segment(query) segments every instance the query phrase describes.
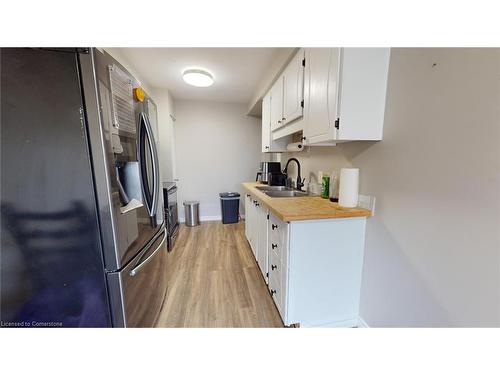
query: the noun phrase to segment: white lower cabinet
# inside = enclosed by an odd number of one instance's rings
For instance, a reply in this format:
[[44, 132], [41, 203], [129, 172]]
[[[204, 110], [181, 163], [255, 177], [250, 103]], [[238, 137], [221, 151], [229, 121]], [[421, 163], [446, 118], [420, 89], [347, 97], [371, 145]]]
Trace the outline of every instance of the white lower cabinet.
[[357, 325], [359, 317], [359, 305], [365, 237], [366, 218], [329, 219], [285, 222], [276, 217], [258, 200], [248, 194], [245, 201], [246, 213], [246, 229], [247, 237], [276, 306], [285, 325], [298, 324], [303, 327], [349, 327]]
[[340, 327], [356, 326], [359, 316], [359, 305], [364, 247], [366, 218], [332, 219], [305, 221], [293, 221], [287, 224], [270, 213], [269, 226], [269, 244], [268, 248], [269, 260], [269, 288], [285, 325], [299, 324], [305, 327], [323, 326]]
[[246, 194], [245, 199], [245, 233], [260, 270], [267, 284], [268, 282], [268, 257], [267, 253], [268, 233], [268, 210], [260, 201], [249, 194]]
[[250, 234], [251, 230], [250, 225], [251, 227], [250, 208], [250, 204], [251, 198], [250, 194], [245, 194], [244, 206], [245, 210], [245, 235], [250, 244]]
[[254, 220], [255, 210], [253, 200], [251, 194], [246, 194], [245, 199], [245, 232], [246, 236], [255, 257], [255, 243], [257, 240], [255, 226], [256, 228], [255, 218]]
[[264, 278], [267, 284], [268, 282], [268, 250], [267, 246], [268, 242], [268, 211], [266, 207], [259, 202], [257, 204], [257, 229], [259, 238], [258, 243], [256, 255], [257, 262]]

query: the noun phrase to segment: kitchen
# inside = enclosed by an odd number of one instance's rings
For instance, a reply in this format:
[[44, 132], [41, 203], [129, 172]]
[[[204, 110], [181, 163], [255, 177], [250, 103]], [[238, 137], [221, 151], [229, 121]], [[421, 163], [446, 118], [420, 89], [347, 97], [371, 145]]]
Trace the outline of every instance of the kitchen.
[[482, 0], [472, 3], [423, 1], [413, 4], [383, 1], [319, 2], [231, 2], [226, 0], [173, 2], [91, 1], [80, 3], [25, 1], [3, 3], [0, 30], [0, 348], [4, 373], [92, 374], [111, 371], [125, 374], [172, 372], [181, 374], [332, 373], [353, 374], [498, 373], [498, 337], [500, 318], [500, 58], [497, 8]]
[[[11, 162], [2, 167], [2, 257], [2, 325], [21, 326], [27, 322], [54, 322], [63, 327], [269, 327], [497, 326], [496, 300], [487, 310], [481, 297], [472, 292], [467, 301], [478, 300], [463, 316], [463, 298], [449, 298], [450, 316], [443, 316], [413, 274], [404, 274], [409, 266], [396, 257], [384, 264], [379, 252], [415, 249], [415, 264], [434, 264], [436, 273], [459, 274], [470, 268], [470, 256], [464, 251], [454, 264], [443, 264], [429, 251], [439, 245], [442, 251], [460, 248], [475, 237], [449, 237], [463, 224], [473, 231], [473, 226], [458, 213], [468, 203], [455, 204], [465, 194], [473, 195], [477, 187], [455, 179], [461, 174], [442, 175], [443, 170], [476, 170], [478, 182], [487, 177], [495, 163], [480, 167], [474, 163], [485, 162], [494, 138], [483, 139], [475, 157], [457, 165], [459, 138], [455, 133], [453, 143], [442, 127], [457, 125], [442, 115], [457, 112], [456, 116], [481, 113], [487, 125], [491, 107], [486, 101], [472, 105], [468, 96], [456, 96], [455, 78], [467, 71], [470, 62], [483, 62], [482, 76], [461, 83], [466, 87], [487, 87], [497, 50], [361, 48], [47, 48], [2, 50], [2, 148]], [[484, 285], [482, 278], [462, 278], [462, 291], [475, 285], [494, 296], [496, 287]], [[495, 198], [491, 183], [469, 203], [479, 205]], [[483, 257], [480, 270], [498, 278], [490, 257]], [[443, 209], [433, 218], [428, 217], [429, 201]], [[447, 294], [447, 282], [435, 283], [434, 290]], [[429, 234], [424, 243], [411, 227]], [[448, 195], [428, 194], [446, 186]], [[393, 244], [389, 231], [401, 239], [402, 245]], [[424, 150], [408, 139], [426, 141]], [[220, 198], [222, 192], [239, 192], [230, 198]], [[429, 144], [430, 132], [441, 141]], [[430, 267], [427, 278], [439, 280]], [[412, 207], [412, 218], [407, 217], [405, 207]], [[24, 111], [23, 102], [31, 105], [31, 112]], [[431, 167], [430, 158], [441, 162]]]

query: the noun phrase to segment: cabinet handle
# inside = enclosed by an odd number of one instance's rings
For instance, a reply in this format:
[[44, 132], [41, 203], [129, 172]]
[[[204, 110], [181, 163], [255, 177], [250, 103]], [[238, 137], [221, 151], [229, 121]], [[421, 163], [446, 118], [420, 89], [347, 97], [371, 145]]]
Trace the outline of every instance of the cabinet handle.
[[278, 120], [278, 124], [281, 124], [283, 122], [280, 120]]
[[301, 138], [302, 141], [306, 140], [306, 137], [305, 136]]
[[246, 194], [246, 197], [250, 197], [250, 194]]
[[278, 247], [278, 245], [273, 243], [272, 245], [272, 249], [274, 249]]
[[276, 293], [276, 290], [272, 289], [270, 290], [271, 294], [272, 295]]
[[265, 149], [269, 149], [269, 146], [265, 146]]
[[261, 205], [259, 203], [255, 203], [255, 206], [259, 207]]
[[272, 224], [272, 230], [276, 229], [278, 226], [274, 224]]
[[284, 117], [281, 119], [284, 121], [286, 121], [286, 118]]
[[271, 265], [271, 270], [273, 270], [277, 268], [277, 266], [275, 265]]

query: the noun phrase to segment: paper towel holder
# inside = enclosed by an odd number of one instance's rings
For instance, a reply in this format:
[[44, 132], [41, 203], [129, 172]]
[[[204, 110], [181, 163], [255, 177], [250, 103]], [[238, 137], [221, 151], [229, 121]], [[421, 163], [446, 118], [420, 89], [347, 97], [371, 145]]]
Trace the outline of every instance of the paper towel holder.
[[300, 152], [304, 150], [304, 146], [306, 146], [301, 142], [292, 142], [287, 144], [286, 149], [289, 152]]

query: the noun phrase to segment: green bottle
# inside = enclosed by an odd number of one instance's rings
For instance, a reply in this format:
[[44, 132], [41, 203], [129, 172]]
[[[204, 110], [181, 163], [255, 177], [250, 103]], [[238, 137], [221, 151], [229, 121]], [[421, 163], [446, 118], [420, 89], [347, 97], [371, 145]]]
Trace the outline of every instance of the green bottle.
[[330, 182], [330, 177], [328, 176], [323, 176], [322, 179], [322, 188], [321, 197], [327, 199], [329, 198]]

